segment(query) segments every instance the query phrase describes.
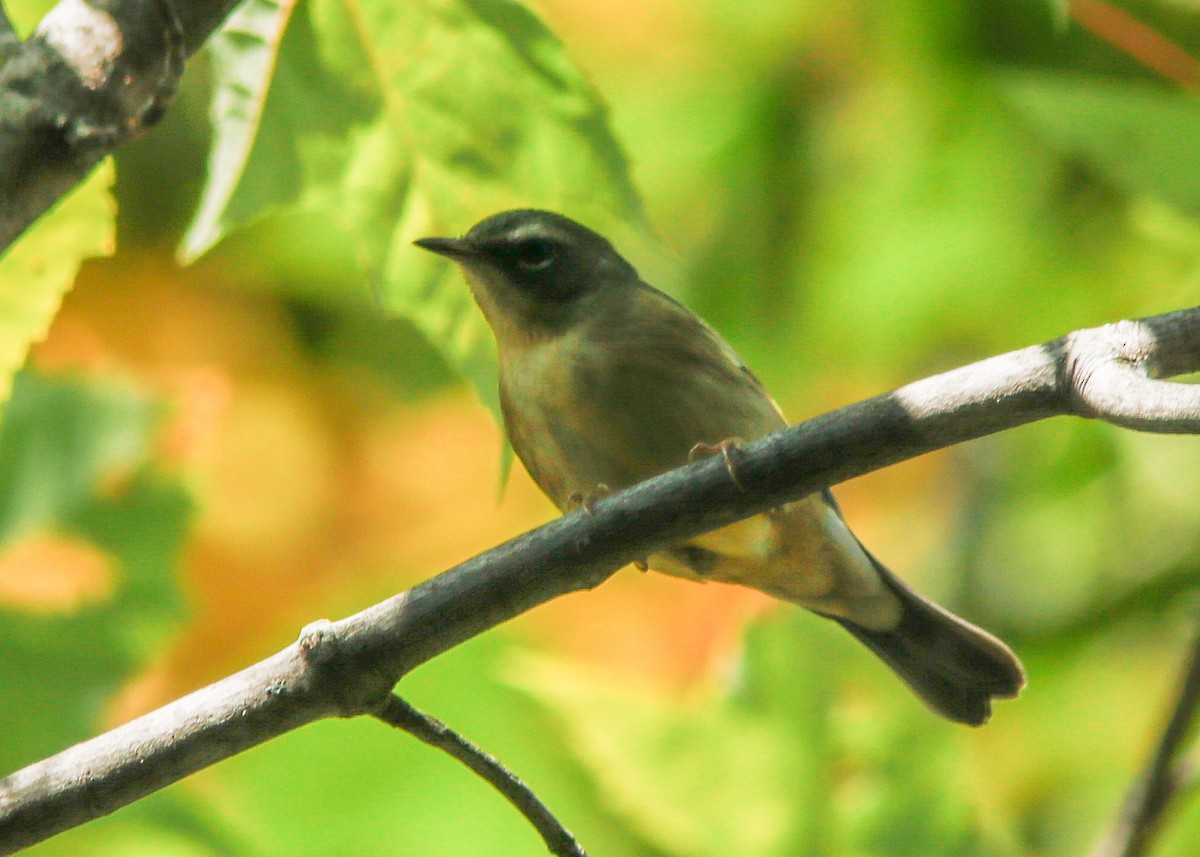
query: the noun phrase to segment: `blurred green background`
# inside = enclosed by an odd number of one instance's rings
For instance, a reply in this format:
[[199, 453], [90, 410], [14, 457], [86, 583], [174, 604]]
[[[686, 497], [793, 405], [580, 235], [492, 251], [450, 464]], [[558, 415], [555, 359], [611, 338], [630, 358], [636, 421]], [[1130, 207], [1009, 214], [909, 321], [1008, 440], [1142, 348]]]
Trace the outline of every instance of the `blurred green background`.
[[[1193, 305], [1200, 272], [1200, 6], [1184, 1], [781, 3], [776, 0], [544, 0], [527, 8], [501, 0], [304, 0], [294, 7], [261, 0], [191, 63], [180, 98], [162, 123], [0, 263], [0, 291], [37, 297], [0, 318], [1, 370], [13, 370], [47, 323], [5, 406], [0, 438], [0, 770], [16, 769], [276, 651], [311, 619], [346, 615], [553, 516], [518, 466], [500, 501], [490, 342], [457, 273], [409, 243], [426, 234], [457, 234], [497, 209], [531, 204], [559, 209], [610, 234], [649, 279], [698, 310], [736, 346], [796, 421], [963, 363], [1094, 325]], [[1029, 667], [1029, 689], [978, 732], [940, 722], [836, 627], [748, 593], [625, 571], [597, 591], [560, 599], [419, 669], [400, 691], [513, 766], [597, 857], [713, 855], [1082, 855], [1099, 839], [1154, 740], [1196, 625], [1200, 551], [1200, 447], [1194, 438], [1141, 435], [1083, 421], [1053, 420], [922, 458], [838, 488], [847, 517], [871, 550], [920, 588], [1011, 642]], [[48, 855], [538, 854], [543, 846], [517, 814], [456, 763], [368, 721], [309, 726], [29, 852]], [[1153, 853], [1190, 856], [1200, 835], [1200, 806], [1182, 797]], [[13, 5], [27, 26], [38, 19], [36, 4]]]

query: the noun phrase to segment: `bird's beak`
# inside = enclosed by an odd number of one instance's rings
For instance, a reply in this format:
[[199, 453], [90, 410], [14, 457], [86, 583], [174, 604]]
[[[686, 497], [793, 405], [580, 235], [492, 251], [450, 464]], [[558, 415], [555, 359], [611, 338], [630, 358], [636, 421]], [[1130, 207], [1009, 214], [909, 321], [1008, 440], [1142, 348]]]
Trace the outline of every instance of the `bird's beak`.
[[417, 246], [429, 251], [449, 258], [455, 261], [463, 261], [478, 255], [478, 249], [472, 242], [465, 238], [428, 237], [412, 242]]

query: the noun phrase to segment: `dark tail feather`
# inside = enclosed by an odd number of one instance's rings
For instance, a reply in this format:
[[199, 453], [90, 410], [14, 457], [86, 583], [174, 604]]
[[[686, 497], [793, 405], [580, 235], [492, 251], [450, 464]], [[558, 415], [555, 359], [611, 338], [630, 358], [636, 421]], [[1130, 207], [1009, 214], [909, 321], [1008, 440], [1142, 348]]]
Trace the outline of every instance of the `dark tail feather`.
[[913, 591], [872, 557], [883, 578], [900, 599], [903, 609], [900, 624], [890, 631], [871, 631], [842, 618], [832, 617], [892, 668], [931, 709], [951, 720], [973, 726], [983, 725], [991, 716], [991, 698], [1013, 698], [1025, 685], [1025, 673], [1020, 661], [1004, 643], [985, 631], [959, 618]]

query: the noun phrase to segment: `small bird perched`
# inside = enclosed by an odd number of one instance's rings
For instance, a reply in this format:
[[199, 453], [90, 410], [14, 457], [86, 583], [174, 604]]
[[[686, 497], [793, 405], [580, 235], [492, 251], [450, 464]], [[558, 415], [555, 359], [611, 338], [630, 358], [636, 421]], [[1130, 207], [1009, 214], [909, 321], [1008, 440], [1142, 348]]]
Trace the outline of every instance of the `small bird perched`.
[[[540, 210], [513, 210], [481, 220], [462, 238], [424, 238], [414, 243], [458, 263], [498, 342], [500, 401], [507, 434], [516, 453], [540, 488], [564, 512], [599, 490], [624, 488], [687, 463], [696, 449], [727, 449], [733, 439], [750, 441], [788, 425], [779, 408], [730, 346], [694, 313], [641, 280], [636, 270], [600, 235], [561, 215]], [[912, 591], [866, 551], [845, 524], [830, 492], [824, 491], [650, 555], [648, 566], [679, 577], [747, 585], [836, 621], [887, 663], [933, 711], [961, 724], [982, 725], [990, 717], [992, 697], [1016, 697], [1026, 681], [1021, 663], [1003, 642]]]

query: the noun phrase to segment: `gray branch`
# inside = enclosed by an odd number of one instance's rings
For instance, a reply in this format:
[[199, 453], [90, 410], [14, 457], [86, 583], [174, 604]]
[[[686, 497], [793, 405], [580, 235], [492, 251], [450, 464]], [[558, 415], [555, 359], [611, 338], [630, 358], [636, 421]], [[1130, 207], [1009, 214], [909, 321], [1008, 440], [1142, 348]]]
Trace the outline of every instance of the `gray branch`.
[[176, 92], [186, 58], [196, 51], [240, 0], [60, 0], [29, 39], [17, 42], [10, 29], [0, 28], [0, 195], [0, 254], [39, 216], [88, 175], [101, 159], [158, 122]]
[[594, 502], [590, 513], [568, 514], [466, 562], [414, 588], [338, 622], [311, 625], [296, 644], [247, 669], [122, 726], [0, 780], [0, 853], [7, 853], [110, 812], [213, 763], [321, 717], [381, 714], [395, 685], [408, 671], [465, 641], [554, 597], [599, 585], [621, 567], [666, 546], [807, 495], [825, 487], [940, 448], [1057, 415], [1075, 415], [1148, 431], [1193, 432], [1200, 430], [1200, 387], [1154, 379], [1200, 369], [1200, 307], [1165, 315], [1083, 331], [951, 371], [790, 427], [745, 446], [737, 459], [738, 486], [733, 483], [721, 457], [705, 459]]

